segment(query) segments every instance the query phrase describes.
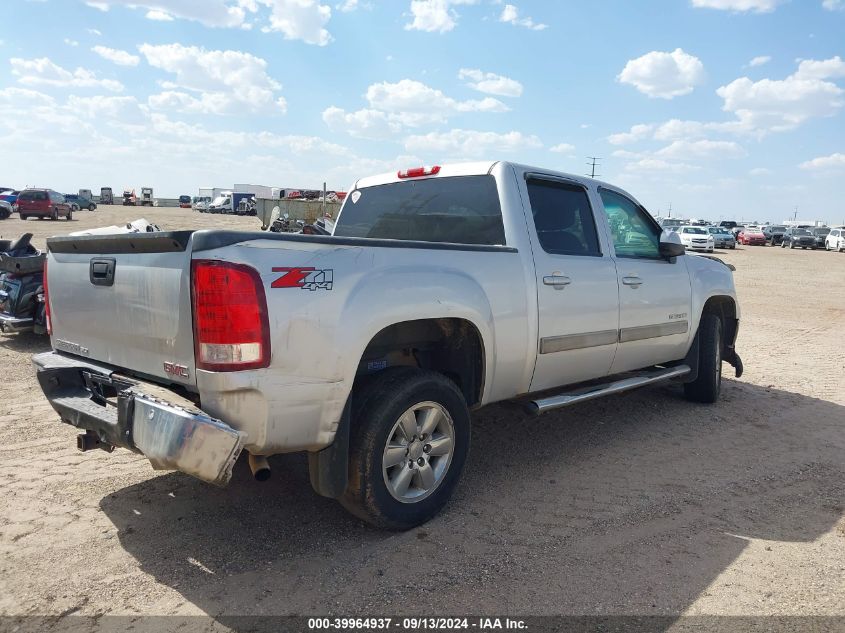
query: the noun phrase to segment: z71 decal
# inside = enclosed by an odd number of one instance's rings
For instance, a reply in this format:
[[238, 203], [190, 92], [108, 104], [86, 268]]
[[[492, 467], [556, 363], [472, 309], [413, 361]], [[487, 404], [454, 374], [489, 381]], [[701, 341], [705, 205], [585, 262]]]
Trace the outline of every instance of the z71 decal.
[[318, 269], [311, 267], [299, 267], [295, 268], [283, 267], [274, 267], [271, 271], [286, 273], [272, 282], [271, 288], [299, 288], [314, 291], [318, 289], [331, 290], [333, 283], [333, 269]]

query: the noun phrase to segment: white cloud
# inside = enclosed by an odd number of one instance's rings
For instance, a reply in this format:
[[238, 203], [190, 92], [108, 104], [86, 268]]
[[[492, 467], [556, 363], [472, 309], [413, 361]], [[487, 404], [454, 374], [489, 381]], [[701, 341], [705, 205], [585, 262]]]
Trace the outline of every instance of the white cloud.
[[143, 44], [138, 48], [150, 65], [175, 75], [175, 81], [163, 84], [166, 90], [149, 98], [150, 106], [156, 109], [171, 109], [219, 114], [250, 112], [284, 112], [286, 108], [285, 100], [275, 94], [282, 86], [267, 74], [267, 64], [265, 60], [244, 52], [231, 50], [211, 50], [178, 44], [162, 45]]
[[237, 2], [230, 0], [167, 0], [98, 0], [85, 2], [87, 5], [102, 11], [107, 11], [114, 6], [122, 6], [132, 8], [140, 7], [154, 13], [166, 14], [172, 18], [178, 18], [196, 21], [210, 27], [240, 27], [245, 20], [245, 12], [242, 6], [243, 2]]
[[787, 0], [692, 0], [692, 6], [700, 8], [706, 8], [731, 11], [736, 12], [744, 12], [767, 13], [775, 10], [778, 5], [782, 4]]
[[607, 140], [613, 145], [622, 145], [629, 144], [644, 140], [649, 137], [654, 129], [654, 126], [649, 124], [640, 124], [632, 126], [629, 132], [623, 133], [618, 133], [610, 135]]
[[330, 43], [333, 38], [325, 27], [331, 17], [331, 8], [327, 5], [321, 5], [318, 0], [256, 0], [271, 8], [269, 27], [265, 27], [264, 31], [280, 31], [288, 40], [301, 40], [309, 44], [324, 46]]
[[845, 0], [823, 0], [822, 5], [824, 9], [832, 11], [839, 10], [845, 10]]
[[748, 154], [743, 147], [733, 141], [717, 141], [703, 139], [695, 141], [678, 140], [654, 153], [657, 157], [676, 160], [702, 160], [736, 158], [744, 157]]
[[452, 7], [459, 5], [467, 5], [476, 4], [478, 0], [411, 0], [410, 11], [413, 17], [413, 21], [405, 25], [406, 30], [418, 30], [428, 32], [438, 32], [442, 33], [450, 31], [455, 28], [459, 15]]
[[12, 74], [18, 77], [18, 82], [25, 85], [42, 85], [56, 87], [71, 87], [100, 88], [119, 93], [124, 87], [119, 81], [107, 79], [98, 79], [95, 72], [82, 68], [76, 68], [73, 72], [63, 68], [45, 57], [29, 60], [18, 58], [11, 58]]
[[443, 122], [451, 115], [458, 113], [473, 112], [504, 112], [509, 110], [502, 102], [490, 97], [477, 100], [468, 100], [462, 101], [446, 96], [442, 91], [435, 89], [415, 80], [404, 79], [394, 83], [386, 82], [369, 85], [365, 96], [371, 108], [398, 115], [405, 125], [412, 126], [430, 122]]
[[652, 98], [670, 99], [691, 93], [704, 79], [704, 66], [700, 60], [679, 48], [671, 52], [653, 51], [635, 59], [629, 60], [617, 79], [622, 83], [633, 85], [636, 89]]
[[90, 34], [97, 36], [101, 36], [103, 34], [98, 29], [90, 28], [86, 31]]
[[571, 144], [565, 143], [560, 143], [549, 148], [549, 151], [556, 153], [568, 154], [572, 154], [575, 150], [575, 146]]
[[156, 10], [149, 10], [146, 14], [146, 18], [151, 20], [158, 21], [173, 21], [174, 19], [170, 14], [164, 11]]
[[845, 62], [838, 56], [825, 60], [799, 60], [799, 66], [797, 71], [794, 76], [799, 79], [806, 80], [838, 78], [845, 77]]
[[837, 153], [828, 156], [818, 157], [804, 162], [800, 164], [800, 168], [804, 170], [819, 172], [845, 170], [845, 153]]
[[761, 177], [771, 175], [772, 171], [767, 168], [754, 168], [748, 171], [750, 176], [755, 177]]
[[99, 45], [96, 45], [91, 50], [105, 59], [121, 66], [137, 66], [140, 61], [140, 57], [131, 54], [126, 51], [114, 49]]
[[459, 79], [467, 81], [467, 85], [473, 89], [483, 93], [492, 94], [501, 96], [520, 97], [523, 91], [523, 87], [521, 83], [511, 78], [488, 72], [484, 72], [478, 69], [460, 69], [458, 76]]
[[793, 129], [811, 118], [834, 116], [845, 104], [843, 97], [844, 90], [825, 78], [842, 76], [844, 63], [836, 57], [828, 60], [803, 60], [796, 73], [782, 80], [765, 79], [755, 82], [745, 76], [717, 89], [717, 94], [724, 99], [723, 110], [732, 113], [738, 118], [742, 131], [759, 134]]
[[345, 0], [340, 4], [336, 5], [336, 9], [342, 12], [351, 12], [356, 10], [362, 6], [359, 0]]
[[512, 153], [520, 150], [540, 148], [543, 144], [538, 137], [531, 135], [526, 135], [516, 131], [505, 133], [487, 132], [458, 129], [454, 129], [444, 133], [433, 132], [425, 135], [413, 135], [405, 139], [405, 147], [407, 151], [436, 156], [440, 158], [452, 156], [471, 157], [483, 156], [493, 153]]
[[532, 30], [544, 30], [549, 27], [547, 24], [539, 23], [535, 23], [531, 17], [520, 17], [518, 8], [514, 5], [510, 4], [506, 4], [501, 13], [499, 19], [500, 22], [509, 23], [516, 26], [520, 26]]
[[756, 67], [764, 65], [771, 61], [771, 56], [757, 56], [750, 60], [751, 61], [747, 64], [751, 67]]
[[388, 138], [401, 131], [402, 125], [396, 118], [385, 112], [371, 109], [364, 109], [354, 112], [348, 113], [339, 108], [333, 106], [326, 109], [322, 115], [323, 121], [334, 131], [343, 131], [354, 137], [376, 139]]
[[73, 47], [77, 47], [80, 43], [78, 41], [67, 38], [64, 38], [64, 42], [65, 44]]

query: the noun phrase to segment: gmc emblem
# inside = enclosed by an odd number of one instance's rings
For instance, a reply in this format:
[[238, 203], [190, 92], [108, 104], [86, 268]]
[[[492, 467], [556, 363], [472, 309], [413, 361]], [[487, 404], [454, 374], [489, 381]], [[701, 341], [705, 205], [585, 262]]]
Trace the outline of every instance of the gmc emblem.
[[188, 378], [189, 374], [188, 367], [186, 366], [170, 362], [164, 362], [163, 364], [165, 373], [170, 375], [179, 377], [184, 378]]

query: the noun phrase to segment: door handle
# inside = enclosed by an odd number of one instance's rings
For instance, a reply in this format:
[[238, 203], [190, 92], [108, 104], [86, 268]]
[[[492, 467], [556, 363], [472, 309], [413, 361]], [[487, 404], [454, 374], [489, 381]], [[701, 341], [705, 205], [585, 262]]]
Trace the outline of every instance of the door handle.
[[572, 283], [570, 277], [559, 275], [548, 275], [543, 277], [543, 282], [545, 285], [552, 286], [557, 288], [561, 288]]
[[636, 276], [627, 276], [622, 279], [623, 284], [635, 288], [639, 287], [643, 283], [642, 279]]

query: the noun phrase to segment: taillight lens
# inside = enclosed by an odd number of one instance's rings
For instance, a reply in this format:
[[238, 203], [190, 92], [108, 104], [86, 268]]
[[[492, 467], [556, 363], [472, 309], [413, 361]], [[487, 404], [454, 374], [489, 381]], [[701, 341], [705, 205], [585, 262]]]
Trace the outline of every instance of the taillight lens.
[[249, 266], [210, 260], [194, 260], [192, 264], [192, 295], [195, 345], [195, 357], [197, 368], [215, 371], [234, 371], [267, 367], [270, 361], [270, 343], [268, 317], [264, 289], [258, 272]]
[[43, 270], [43, 290], [45, 306], [45, 323], [48, 335], [52, 335], [51, 313], [48, 286], [48, 276], [47, 261], [45, 258]]

